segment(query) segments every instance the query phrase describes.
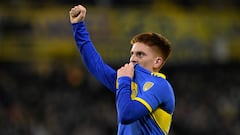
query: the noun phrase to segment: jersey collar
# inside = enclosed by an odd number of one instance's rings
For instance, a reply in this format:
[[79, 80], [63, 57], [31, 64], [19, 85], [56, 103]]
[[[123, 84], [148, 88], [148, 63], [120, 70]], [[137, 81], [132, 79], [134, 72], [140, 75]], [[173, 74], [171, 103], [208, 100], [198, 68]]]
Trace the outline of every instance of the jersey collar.
[[138, 64], [135, 64], [135, 70], [139, 70], [146, 73], [153, 75], [151, 76], [162, 77], [160, 78], [166, 79], [166, 75], [162, 74], [164, 73], [155, 72], [151, 72], [148, 70], [144, 68]]

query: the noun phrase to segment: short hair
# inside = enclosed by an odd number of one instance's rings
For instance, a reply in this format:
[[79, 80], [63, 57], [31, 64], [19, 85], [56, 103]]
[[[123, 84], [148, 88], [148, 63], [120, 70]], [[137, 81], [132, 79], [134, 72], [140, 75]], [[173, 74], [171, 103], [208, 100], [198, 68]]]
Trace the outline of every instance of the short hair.
[[171, 52], [171, 44], [168, 39], [160, 34], [156, 33], [151, 33], [147, 32], [145, 33], [141, 33], [136, 35], [132, 38], [130, 42], [132, 45], [137, 42], [140, 42], [145, 44], [151, 47], [155, 46], [159, 49], [163, 56], [162, 56], [165, 61], [169, 56]]

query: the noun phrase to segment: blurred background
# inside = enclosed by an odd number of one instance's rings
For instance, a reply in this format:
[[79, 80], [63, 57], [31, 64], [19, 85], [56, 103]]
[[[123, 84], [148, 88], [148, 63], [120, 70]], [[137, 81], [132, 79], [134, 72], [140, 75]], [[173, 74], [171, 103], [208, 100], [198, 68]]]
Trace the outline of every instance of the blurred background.
[[168, 62], [162, 70], [175, 90], [176, 100], [176, 108], [173, 119], [170, 135], [239, 135], [240, 131], [240, 76], [240, 18], [239, 14], [240, 0], [129, 0], [0, 0], [0, 135], [116, 135], [117, 123], [114, 94], [109, 91], [87, 72], [83, 64], [73, 38], [71, 25], [69, 21], [68, 11], [75, 5], [82, 4], [87, 7], [86, 23], [93, 42], [105, 61], [116, 69], [129, 60], [130, 38], [140, 32], [151, 31], [163, 34], [172, 42], [173, 52]]

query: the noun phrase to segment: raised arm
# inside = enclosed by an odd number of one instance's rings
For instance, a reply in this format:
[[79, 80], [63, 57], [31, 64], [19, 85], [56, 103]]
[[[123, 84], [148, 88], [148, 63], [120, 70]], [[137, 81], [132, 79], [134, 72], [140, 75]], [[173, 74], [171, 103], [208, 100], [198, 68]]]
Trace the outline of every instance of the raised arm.
[[87, 31], [84, 21], [86, 14], [86, 8], [80, 5], [73, 7], [69, 12], [70, 17], [70, 21], [72, 24], [74, 37], [78, 48], [82, 57], [84, 63], [91, 74], [110, 90], [114, 92], [116, 91], [116, 71], [113, 69], [103, 61], [101, 57], [95, 48], [91, 40], [88, 32]]

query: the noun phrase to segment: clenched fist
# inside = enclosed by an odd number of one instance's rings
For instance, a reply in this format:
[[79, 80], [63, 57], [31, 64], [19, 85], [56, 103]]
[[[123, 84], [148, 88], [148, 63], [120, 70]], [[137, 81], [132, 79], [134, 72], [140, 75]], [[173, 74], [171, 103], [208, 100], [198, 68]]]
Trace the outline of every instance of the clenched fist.
[[132, 63], [128, 63], [130, 64], [126, 64], [117, 70], [117, 78], [119, 78], [125, 76], [132, 78], [133, 78], [134, 74], [134, 64]]
[[69, 11], [70, 21], [72, 23], [76, 23], [80, 22], [84, 20], [86, 15], [86, 8], [84, 6], [80, 5], [76, 6], [75, 6]]

